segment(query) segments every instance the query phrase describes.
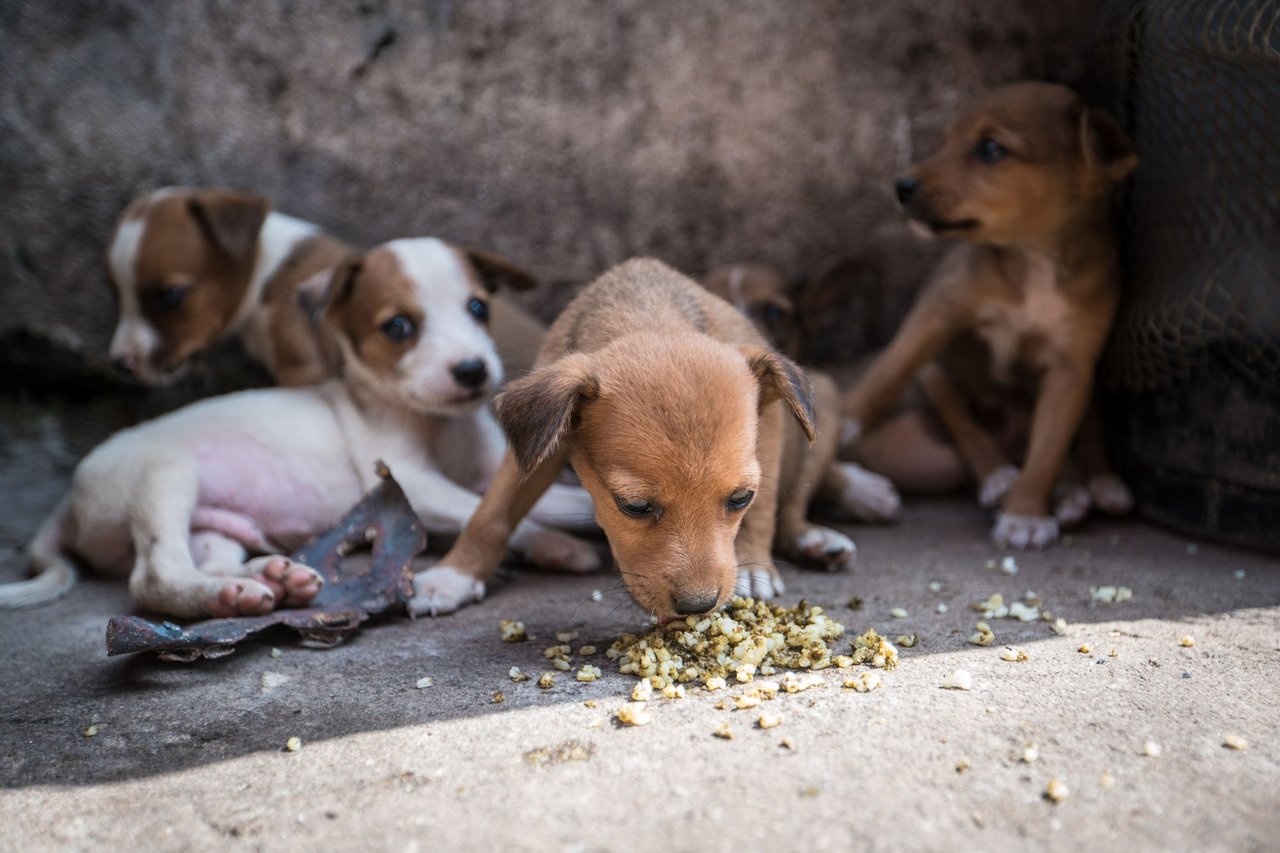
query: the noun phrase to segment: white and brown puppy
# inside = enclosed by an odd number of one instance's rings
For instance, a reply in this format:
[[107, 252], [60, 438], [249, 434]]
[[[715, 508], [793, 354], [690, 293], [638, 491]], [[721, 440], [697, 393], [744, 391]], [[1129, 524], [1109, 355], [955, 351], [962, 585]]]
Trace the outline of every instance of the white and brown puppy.
[[736, 591], [766, 598], [782, 592], [782, 581], [772, 561], [784, 417], [794, 417], [811, 441], [814, 437], [812, 402], [804, 372], [769, 347], [756, 329], [727, 303], [656, 260], [632, 260], [608, 272], [581, 292], [553, 325], [533, 372], [509, 384], [494, 404], [510, 444], [494, 482], [460, 538], [438, 566], [418, 575], [411, 607], [420, 612], [446, 612], [481, 598], [514, 530], [568, 460], [594, 499], [597, 519], [608, 539], [625, 585], [638, 604], [661, 620], [714, 610]]
[[[29, 547], [37, 578], [0, 588], [0, 606], [23, 606], [53, 600], [73, 583], [72, 556], [103, 572], [128, 574], [131, 593], [142, 607], [182, 617], [258, 614], [283, 605], [305, 605], [321, 587], [318, 574], [281, 556], [332, 524], [375, 482], [374, 460], [387, 461], [429, 533], [458, 533], [472, 514], [503, 450], [503, 442], [485, 403], [487, 392], [501, 380], [502, 368], [485, 326], [486, 291], [464, 253], [436, 239], [394, 241], [340, 266], [323, 307], [322, 319], [332, 330], [343, 356], [344, 378], [308, 387], [252, 390], [206, 400], [119, 433], [90, 453], [77, 467], [69, 494]], [[511, 546], [536, 565], [582, 571], [597, 568], [600, 558], [591, 544], [527, 521], [515, 528]], [[574, 498], [582, 490], [562, 489], [541, 506], [552, 516], [590, 512], [590, 505]]]
[[[161, 382], [218, 340], [239, 334], [247, 350], [282, 385], [307, 385], [334, 376], [339, 364], [335, 351], [311, 319], [333, 269], [352, 249], [314, 225], [272, 210], [268, 199], [257, 194], [216, 188], [164, 188], [136, 198], [120, 215], [107, 254], [108, 277], [119, 304], [119, 320], [109, 349], [113, 362], [146, 383]], [[529, 368], [540, 347], [546, 328], [511, 302], [494, 299], [492, 332], [504, 363], [513, 374]], [[524, 289], [537, 284], [530, 274], [486, 252], [469, 251], [469, 266], [486, 282]]]

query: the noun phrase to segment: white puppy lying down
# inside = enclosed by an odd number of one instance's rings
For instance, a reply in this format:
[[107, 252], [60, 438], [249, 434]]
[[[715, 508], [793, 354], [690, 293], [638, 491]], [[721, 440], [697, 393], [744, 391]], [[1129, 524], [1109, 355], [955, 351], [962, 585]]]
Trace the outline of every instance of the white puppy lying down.
[[[387, 462], [429, 533], [459, 533], [472, 513], [503, 455], [504, 441], [485, 400], [501, 379], [501, 365], [486, 327], [488, 293], [463, 253], [434, 238], [393, 241], [343, 263], [333, 275], [321, 318], [336, 338], [344, 358], [344, 378], [313, 387], [246, 391], [206, 400], [119, 433], [91, 452], [77, 467], [69, 495], [41, 529], [28, 550], [37, 578], [0, 587], [0, 607], [28, 606], [57, 598], [75, 582], [69, 554], [104, 572], [129, 575], [130, 592], [142, 607], [181, 617], [261, 614], [281, 605], [305, 605], [323, 584], [317, 572], [281, 556], [331, 525], [376, 482], [375, 460]], [[543, 527], [540, 521], [582, 523], [594, 516], [590, 497], [577, 487], [559, 486], [534, 508], [535, 520], [518, 525], [511, 547], [537, 566], [585, 572], [599, 568], [600, 556], [588, 542]]]

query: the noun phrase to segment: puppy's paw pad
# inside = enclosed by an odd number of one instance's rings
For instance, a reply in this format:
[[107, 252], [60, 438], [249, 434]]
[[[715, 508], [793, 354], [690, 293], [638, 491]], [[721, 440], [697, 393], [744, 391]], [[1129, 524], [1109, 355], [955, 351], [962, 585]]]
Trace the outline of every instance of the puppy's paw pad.
[[234, 578], [226, 581], [220, 589], [208, 608], [211, 615], [217, 617], [229, 617], [263, 615], [270, 612], [275, 608], [277, 600], [275, 593], [266, 585], [255, 580], [247, 578]]
[[1057, 540], [1059, 533], [1059, 525], [1056, 518], [1017, 515], [1002, 512], [993, 530], [992, 537], [995, 544], [1020, 550], [1044, 548]]
[[250, 575], [272, 589], [277, 599], [287, 606], [299, 606], [307, 604], [317, 595], [324, 584], [323, 578], [315, 569], [280, 555], [271, 555], [253, 559], [246, 564], [246, 569]]
[[1093, 499], [1089, 490], [1081, 486], [1072, 486], [1066, 490], [1058, 501], [1055, 510], [1055, 515], [1061, 528], [1069, 529], [1078, 525], [1086, 518], [1093, 504]]
[[855, 517], [869, 522], [893, 521], [899, 518], [901, 511], [901, 498], [896, 488], [889, 479], [852, 463], [839, 463], [847, 483], [841, 495], [841, 506]]
[[407, 606], [411, 616], [431, 615], [436, 616], [453, 612], [468, 604], [482, 601], [486, 592], [484, 583], [467, 574], [452, 568], [437, 566], [415, 575], [413, 580], [414, 594]]
[[793, 544], [794, 550], [798, 555], [821, 564], [829, 571], [840, 571], [851, 567], [856, 559], [857, 547], [850, 538], [839, 532], [825, 527], [813, 527], [796, 538]]
[[1014, 484], [1020, 473], [1017, 467], [1010, 465], [1006, 465], [998, 468], [986, 477], [982, 482], [979, 493], [979, 503], [983, 508], [990, 509], [998, 506]]
[[1134, 498], [1132, 493], [1125, 483], [1115, 474], [1101, 474], [1090, 479], [1088, 487], [1095, 503], [1103, 512], [1109, 515], [1125, 515], [1132, 511], [1134, 504]]
[[756, 566], [740, 569], [735, 587], [735, 595], [754, 598], [758, 600], [768, 600], [785, 593], [785, 586], [781, 577], [772, 566]]
[[575, 573], [591, 573], [601, 569], [602, 563], [599, 553], [591, 543], [573, 536], [555, 531], [545, 530], [532, 536], [525, 551], [525, 558], [538, 568]]

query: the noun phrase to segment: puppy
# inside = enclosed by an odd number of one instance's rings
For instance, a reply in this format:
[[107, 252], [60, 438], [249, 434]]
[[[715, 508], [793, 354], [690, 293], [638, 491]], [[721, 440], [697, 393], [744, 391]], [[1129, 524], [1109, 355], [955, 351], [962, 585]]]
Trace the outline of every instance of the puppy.
[[[1050, 497], [1092, 396], [1094, 369], [1115, 312], [1119, 288], [1116, 240], [1109, 218], [1109, 191], [1137, 165], [1131, 142], [1107, 114], [1083, 104], [1070, 89], [1052, 84], [1022, 83], [997, 89], [960, 114], [947, 129], [941, 150], [896, 180], [897, 197], [914, 224], [928, 233], [963, 240], [944, 258], [889, 346], [845, 398], [846, 437], [868, 439], [914, 377], [980, 483], [982, 504], [1001, 507], [992, 538], [1018, 548], [1043, 547], [1057, 539], [1060, 523], [1051, 510]], [[1021, 471], [1013, 467], [990, 434], [975, 421], [974, 408], [998, 408], [1012, 399], [1030, 412], [1025, 460]], [[1126, 511], [1132, 503], [1128, 491], [1106, 466], [1097, 425], [1086, 431], [1085, 473], [1090, 495], [1106, 512]]]
[[[900, 499], [890, 480], [857, 465], [836, 460], [841, 405], [840, 394], [835, 382], [828, 374], [806, 368], [813, 392], [818, 440], [808, 447], [790, 426], [780, 474], [781, 512], [776, 540], [784, 553], [797, 558], [822, 560], [832, 569], [842, 568], [853, 559], [842, 555], [834, 547], [844, 535], [807, 521], [807, 513], [815, 497], [845, 516], [872, 522], [895, 520], [900, 514]], [[752, 322], [782, 352], [796, 357], [804, 341], [792, 287], [774, 268], [756, 264], [732, 264], [716, 267], [704, 277], [705, 289], [725, 299]]]
[[[130, 590], [141, 607], [180, 617], [248, 615], [307, 603], [322, 586], [319, 574], [282, 556], [329, 526], [375, 482], [374, 461], [386, 460], [429, 533], [457, 534], [473, 512], [500, 459], [504, 442], [485, 403], [489, 391], [502, 380], [502, 368], [486, 328], [489, 293], [463, 252], [436, 239], [397, 240], [339, 264], [321, 308], [321, 320], [334, 335], [344, 378], [306, 387], [252, 390], [206, 400], [117, 434], [88, 455], [76, 469], [69, 495], [37, 534], [29, 552], [37, 578], [0, 588], [0, 606], [24, 606], [54, 599], [74, 582], [71, 555], [104, 572], [128, 574]], [[537, 565], [580, 571], [596, 569], [600, 558], [590, 544], [526, 520], [512, 528], [511, 546]], [[540, 508], [552, 516], [590, 512], [590, 505], [561, 487]]]
[[782, 591], [782, 581], [771, 561], [785, 410], [796, 419], [808, 440], [815, 438], [812, 400], [806, 377], [794, 363], [770, 349], [752, 325], [729, 305], [656, 260], [632, 260], [608, 272], [581, 292], [553, 325], [533, 372], [509, 384], [494, 403], [510, 445], [495, 480], [463, 534], [437, 567], [417, 577], [412, 605], [417, 612], [445, 613], [483, 597], [485, 581], [499, 564], [508, 536], [568, 460], [595, 502], [597, 520], [607, 536], [624, 583], [637, 603], [661, 621], [715, 610], [736, 592], [767, 598]]
[[[119, 317], [109, 352], [114, 363], [148, 384], [166, 380], [192, 357], [222, 338], [239, 335], [250, 355], [263, 364], [279, 385], [308, 385], [334, 376], [339, 364], [336, 351], [311, 320], [333, 268], [353, 250], [316, 226], [271, 210], [268, 200], [260, 195], [223, 189], [165, 188], [136, 198], [120, 215], [107, 254], [108, 277], [118, 303]], [[528, 369], [540, 347], [546, 328], [511, 302], [494, 299], [492, 326], [505, 365], [515, 374]], [[525, 290], [537, 283], [529, 274], [486, 252], [470, 251], [468, 269], [483, 280]]]

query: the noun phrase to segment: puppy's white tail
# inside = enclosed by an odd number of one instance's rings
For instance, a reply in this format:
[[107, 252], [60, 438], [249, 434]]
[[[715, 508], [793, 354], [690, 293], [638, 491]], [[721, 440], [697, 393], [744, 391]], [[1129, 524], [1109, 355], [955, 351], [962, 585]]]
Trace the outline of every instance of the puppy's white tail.
[[29, 547], [28, 556], [34, 576], [28, 580], [15, 583], [0, 585], [0, 609], [16, 609], [30, 607], [50, 602], [60, 597], [70, 590], [76, 579], [75, 567], [62, 553], [62, 544], [69, 503], [65, 498], [58, 507], [42, 525]]

